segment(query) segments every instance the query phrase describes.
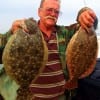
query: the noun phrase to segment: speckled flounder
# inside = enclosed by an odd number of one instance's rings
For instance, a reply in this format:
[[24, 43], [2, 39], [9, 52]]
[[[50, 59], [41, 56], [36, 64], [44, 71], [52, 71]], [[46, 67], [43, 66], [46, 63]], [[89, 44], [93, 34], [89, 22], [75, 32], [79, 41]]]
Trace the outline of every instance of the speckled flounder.
[[87, 76], [92, 73], [93, 70], [95, 66], [97, 55], [97, 51], [98, 47], [96, 34], [94, 30], [92, 29], [88, 29], [88, 32], [83, 29], [80, 27], [80, 28], [74, 35], [70, 41], [67, 48], [66, 53], [66, 57], [67, 65], [69, 73], [69, 79], [67, 83], [66, 82], [66, 87], [67, 89], [76, 88], [77, 86], [77, 80], [81, 78], [83, 78]]
[[[6, 71], [6, 72], [12, 79], [16, 81], [16, 83], [20, 85], [21, 88], [19, 89], [21, 92], [20, 94], [27, 91], [28, 92], [27, 88], [31, 82], [31, 81], [35, 80], [39, 73], [44, 67], [44, 63], [46, 62], [47, 56], [47, 49], [41, 33], [37, 26], [37, 23], [32, 19], [28, 19], [27, 21], [26, 19], [24, 26], [26, 25], [26, 26], [29, 31], [27, 34], [23, 29], [21, 29], [17, 30], [14, 34], [13, 32], [14, 35], [12, 35], [6, 45], [4, 50], [2, 59], [3, 61], [4, 67]], [[17, 100], [27, 100], [25, 95], [24, 94], [23, 98]], [[25, 89], [27, 90], [24, 90]]]

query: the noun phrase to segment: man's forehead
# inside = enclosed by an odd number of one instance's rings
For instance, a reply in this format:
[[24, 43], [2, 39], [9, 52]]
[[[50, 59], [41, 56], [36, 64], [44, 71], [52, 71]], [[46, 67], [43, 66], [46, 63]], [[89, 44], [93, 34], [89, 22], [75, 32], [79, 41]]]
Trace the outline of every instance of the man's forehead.
[[60, 8], [60, 4], [59, 0], [45, 0], [42, 6], [51, 5], [58, 5]]
[[45, 2], [48, 3], [55, 3], [53, 2], [60, 4], [60, 1], [58, 0], [44, 0], [44, 4]]

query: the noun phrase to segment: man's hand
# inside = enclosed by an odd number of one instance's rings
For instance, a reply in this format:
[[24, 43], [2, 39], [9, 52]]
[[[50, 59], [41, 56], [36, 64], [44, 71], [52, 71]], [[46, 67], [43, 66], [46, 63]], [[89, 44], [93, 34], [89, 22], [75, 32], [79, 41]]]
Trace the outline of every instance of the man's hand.
[[24, 19], [20, 20], [17, 20], [13, 22], [11, 29], [13, 33], [19, 29], [20, 28], [24, 30], [26, 33], [28, 31], [26, 26], [24, 22], [26, 20]]
[[84, 29], [91, 28], [93, 26], [96, 18], [96, 15], [92, 9], [89, 9], [84, 11], [79, 15], [78, 20], [79, 22], [83, 29], [84, 27]]

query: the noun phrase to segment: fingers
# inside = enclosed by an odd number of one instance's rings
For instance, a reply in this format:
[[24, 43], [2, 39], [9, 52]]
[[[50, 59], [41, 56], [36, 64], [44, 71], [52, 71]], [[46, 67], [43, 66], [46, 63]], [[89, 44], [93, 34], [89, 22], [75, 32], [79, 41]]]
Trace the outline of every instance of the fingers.
[[19, 28], [20, 28], [20, 26], [21, 20], [17, 20], [13, 22], [12, 27], [11, 29], [13, 33]]
[[92, 27], [96, 18], [96, 17], [95, 13], [91, 10], [87, 10], [82, 13], [81, 14], [79, 17], [79, 21], [82, 27], [84, 28], [88, 27], [88, 28]]
[[26, 26], [25, 23], [25, 19], [21, 19], [23, 20], [17, 20], [13, 22], [11, 29], [13, 33], [19, 29], [20, 28], [24, 30], [26, 33], [28, 31]]
[[88, 10], [89, 15], [94, 19], [96, 18], [96, 15], [94, 11], [90, 10]]

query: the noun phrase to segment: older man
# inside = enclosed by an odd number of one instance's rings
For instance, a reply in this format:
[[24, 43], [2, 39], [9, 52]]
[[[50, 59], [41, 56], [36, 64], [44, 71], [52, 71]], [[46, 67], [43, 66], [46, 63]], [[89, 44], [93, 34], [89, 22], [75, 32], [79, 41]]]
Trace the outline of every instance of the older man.
[[[41, 0], [40, 6], [38, 9], [38, 14], [39, 18], [40, 18], [38, 22], [38, 26], [42, 33], [48, 49], [48, 61], [47, 61], [44, 69], [38, 77], [37, 80], [34, 81], [34, 83], [32, 82], [29, 87], [30, 89], [30, 91], [33, 95], [32, 100], [68, 100], [64, 94], [65, 90], [64, 86], [66, 81], [62, 66], [63, 66], [60, 58], [61, 58], [59, 49], [58, 48], [58, 42], [59, 42], [57, 38], [60, 31], [58, 31], [58, 27], [61, 27], [62, 29], [61, 33], [62, 32], [64, 31], [66, 33], [63, 33], [69, 36], [69, 38], [65, 38], [65, 39], [63, 42], [64, 48], [66, 45], [65, 46], [67, 40], [67, 43], [75, 32], [77, 29], [78, 31], [79, 24], [85, 29], [88, 27], [92, 27], [96, 18], [96, 16], [94, 12], [89, 8], [84, 8], [80, 11], [78, 17], [77, 16], [78, 25], [77, 23], [73, 25], [66, 27], [64, 27], [56, 25], [60, 12], [60, 1], [58, 0]], [[29, 31], [22, 26], [20, 26], [24, 23], [25, 19], [23, 20], [18, 20], [13, 23], [12, 28], [12, 32], [14, 33], [17, 29], [22, 28], [27, 32]], [[68, 78], [68, 74], [67, 72], [67, 76]]]

